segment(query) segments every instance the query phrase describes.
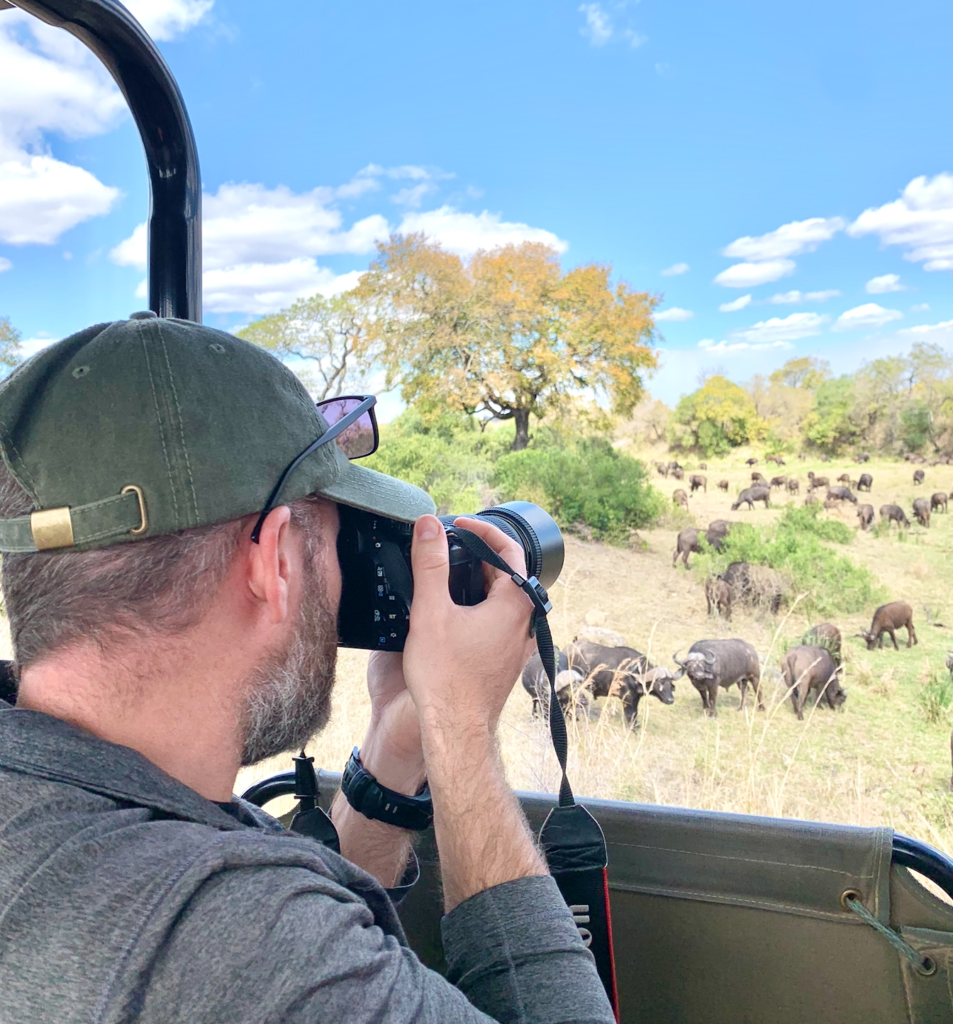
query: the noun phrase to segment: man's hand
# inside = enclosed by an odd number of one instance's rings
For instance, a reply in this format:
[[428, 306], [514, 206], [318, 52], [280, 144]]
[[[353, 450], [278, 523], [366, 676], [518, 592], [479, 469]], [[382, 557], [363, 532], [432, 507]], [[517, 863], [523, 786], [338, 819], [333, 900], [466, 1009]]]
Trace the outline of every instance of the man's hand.
[[[427, 774], [434, 805], [434, 821], [447, 911], [479, 891], [519, 878], [547, 873], [518, 805], [503, 776], [496, 743], [496, 729], [504, 703], [535, 645], [529, 634], [533, 602], [506, 575], [486, 567], [487, 599], [472, 607], [455, 606], [449, 595], [449, 547], [443, 525], [433, 516], [423, 516], [415, 526], [412, 553], [414, 592], [409, 633], [403, 656], [404, 675], [418, 712]], [[494, 526], [476, 519], [458, 519], [457, 524], [478, 534], [515, 570], [524, 572], [523, 549]]]

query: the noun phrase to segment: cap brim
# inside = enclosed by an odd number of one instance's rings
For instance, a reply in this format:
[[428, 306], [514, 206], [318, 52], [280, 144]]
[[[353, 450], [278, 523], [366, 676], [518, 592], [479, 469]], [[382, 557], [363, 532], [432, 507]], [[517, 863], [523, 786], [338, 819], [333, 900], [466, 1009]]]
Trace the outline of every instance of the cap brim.
[[423, 514], [435, 514], [436, 508], [434, 502], [426, 492], [416, 486], [359, 465], [351, 461], [334, 483], [318, 489], [318, 493], [344, 505], [379, 514], [403, 522], [413, 522]]

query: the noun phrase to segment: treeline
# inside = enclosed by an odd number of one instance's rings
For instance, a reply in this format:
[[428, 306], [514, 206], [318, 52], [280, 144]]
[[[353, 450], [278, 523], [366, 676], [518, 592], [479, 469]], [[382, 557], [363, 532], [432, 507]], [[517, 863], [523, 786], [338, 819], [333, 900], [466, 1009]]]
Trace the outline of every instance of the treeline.
[[673, 451], [696, 452], [706, 456], [724, 455], [740, 445], [758, 445], [768, 454], [788, 454], [806, 451], [838, 456], [863, 451], [896, 457], [909, 453], [953, 455], [953, 358], [937, 345], [917, 343], [908, 354], [869, 361], [854, 373], [833, 377], [828, 362], [811, 356], [792, 360], [767, 377], [758, 376], [741, 386], [720, 375], [710, 376], [698, 389], [682, 398], [673, 410], [656, 400], [637, 408], [632, 428], [649, 442], [665, 441]]

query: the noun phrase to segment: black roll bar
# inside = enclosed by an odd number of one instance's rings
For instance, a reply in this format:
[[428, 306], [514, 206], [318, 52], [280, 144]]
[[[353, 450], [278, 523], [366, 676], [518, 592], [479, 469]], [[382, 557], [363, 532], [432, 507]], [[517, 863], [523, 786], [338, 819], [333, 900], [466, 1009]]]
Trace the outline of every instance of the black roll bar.
[[201, 180], [195, 138], [178, 84], [151, 38], [118, 0], [10, 0], [11, 4], [53, 26], [67, 30], [94, 52], [110, 73], [128, 102], [144, 147], [151, 186], [148, 225], [148, 306], [161, 317], [175, 317], [202, 322]]

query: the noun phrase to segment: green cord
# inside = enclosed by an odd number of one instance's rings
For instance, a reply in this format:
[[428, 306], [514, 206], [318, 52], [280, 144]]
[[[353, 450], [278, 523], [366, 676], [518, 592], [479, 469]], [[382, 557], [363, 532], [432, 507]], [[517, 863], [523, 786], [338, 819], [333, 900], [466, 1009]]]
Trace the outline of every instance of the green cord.
[[878, 932], [904, 957], [908, 960], [913, 968], [921, 975], [933, 975], [936, 971], [936, 964], [932, 959], [921, 954], [907, 943], [898, 932], [878, 921], [856, 896], [846, 896], [842, 903]]

